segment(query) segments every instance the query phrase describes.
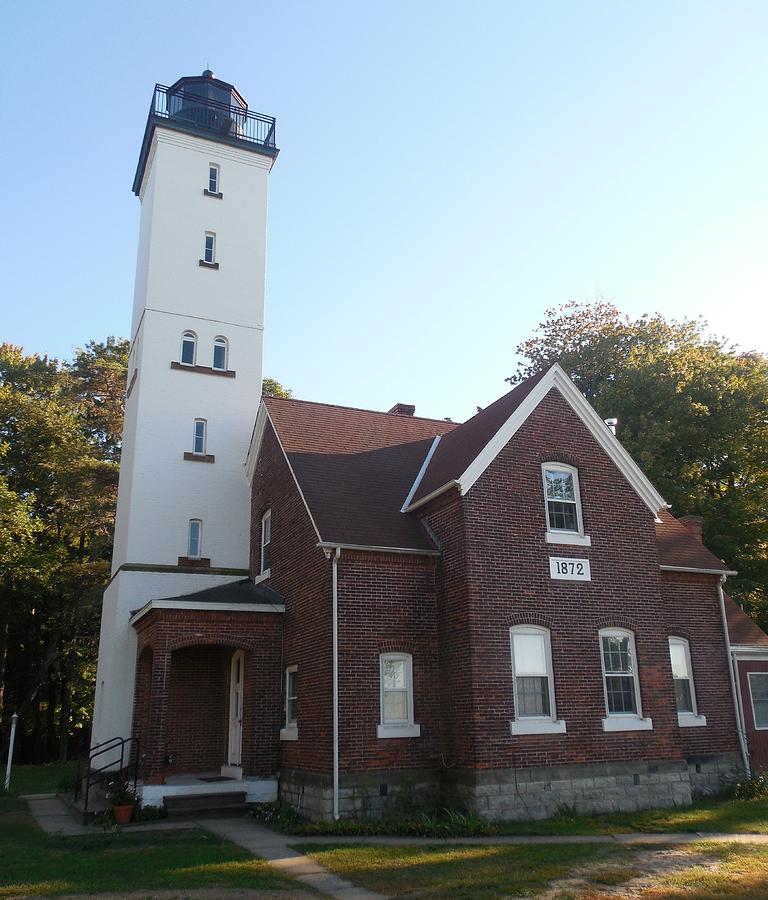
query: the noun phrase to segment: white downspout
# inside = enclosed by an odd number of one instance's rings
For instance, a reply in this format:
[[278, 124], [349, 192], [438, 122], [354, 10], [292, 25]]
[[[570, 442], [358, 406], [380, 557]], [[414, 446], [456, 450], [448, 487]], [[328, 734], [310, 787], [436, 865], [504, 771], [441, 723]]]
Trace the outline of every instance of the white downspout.
[[337, 546], [332, 561], [332, 639], [333, 679], [333, 818], [338, 821], [340, 817], [339, 806], [339, 692], [338, 669], [338, 561], [341, 555], [341, 547]]
[[726, 645], [730, 683], [738, 734], [742, 757], [746, 774], [751, 777], [750, 761], [744, 732], [742, 710], [738, 697], [736, 679], [734, 673], [735, 662], [731, 647], [723, 589], [727, 576], [721, 575], [718, 584], [718, 595]]

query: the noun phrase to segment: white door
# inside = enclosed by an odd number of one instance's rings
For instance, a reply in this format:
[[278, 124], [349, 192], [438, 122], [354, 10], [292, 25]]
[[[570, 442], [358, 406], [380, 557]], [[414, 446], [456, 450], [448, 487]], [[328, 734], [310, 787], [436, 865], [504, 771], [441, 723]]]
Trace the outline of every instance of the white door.
[[230, 685], [229, 722], [228, 760], [229, 766], [240, 766], [241, 760], [242, 732], [242, 721], [244, 666], [244, 655], [242, 651], [238, 651], [233, 654], [231, 661]]

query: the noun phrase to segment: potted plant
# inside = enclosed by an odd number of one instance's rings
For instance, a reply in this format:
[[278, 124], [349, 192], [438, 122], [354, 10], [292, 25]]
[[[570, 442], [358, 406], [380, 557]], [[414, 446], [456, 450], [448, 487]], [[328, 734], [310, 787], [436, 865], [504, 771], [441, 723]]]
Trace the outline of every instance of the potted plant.
[[127, 824], [131, 821], [137, 802], [136, 794], [133, 788], [125, 778], [119, 777], [110, 783], [107, 792], [107, 799], [111, 804], [113, 816], [116, 824], [121, 825]]

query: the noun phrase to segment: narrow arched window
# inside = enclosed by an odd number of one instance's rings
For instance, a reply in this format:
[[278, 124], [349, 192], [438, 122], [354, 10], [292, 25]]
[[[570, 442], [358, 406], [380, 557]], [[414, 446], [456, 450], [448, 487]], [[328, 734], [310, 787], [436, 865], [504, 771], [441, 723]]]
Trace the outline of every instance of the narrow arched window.
[[271, 510], [267, 510], [262, 517], [261, 528], [261, 574], [266, 574], [270, 572], [271, 568]]
[[207, 423], [205, 419], [195, 419], [193, 433], [193, 454], [202, 455], [206, 453], [207, 431]]
[[542, 467], [545, 494], [547, 527], [550, 532], [573, 534], [583, 534], [578, 477], [577, 468], [561, 463], [545, 463]]
[[670, 657], [678, 716], [678, 723], [681, 727], [685, 726], [706, 724], [706, 717], [698, 715], [698, 711], [689, 643], [687, 639], [681, 637], [671, 636], [669, 640]]
[[414, 701], [412, 656], [407, 653], [386, 653], [379, 656], [380, 670], [380, 722], [377, 732], [378, 738], [403, 737], [420, 737], [420, 726], [414, 722]]
[[196, 357], [197, 337], [195, 333], [191, 331], [185, 331], [182, 336], [181, 349], [181, 363], [185, 365], [195, 366]]
[[187, 555], [189, 559], [199, 559], [202, 555], [202, 520], [198, 519], [189, 519]]
[[219, 336], [215, 338], [213, 346], [213, 368], [217, 370], [226, 371], [228, 367], [228, 342], [226, 338]]
[[603, 720], [604, 731], [640, 730], [653, 728], [651, 719], [642, 717], [642, 709], [634, 633], [628, 630], [619, 628], [606, 628], [599, 631], [600, 646], [606, 708], [606, 716]]

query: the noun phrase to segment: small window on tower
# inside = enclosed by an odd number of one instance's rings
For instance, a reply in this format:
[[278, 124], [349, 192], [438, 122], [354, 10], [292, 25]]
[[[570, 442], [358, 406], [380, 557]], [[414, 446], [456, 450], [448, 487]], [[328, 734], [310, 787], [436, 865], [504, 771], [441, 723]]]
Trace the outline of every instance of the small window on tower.
[[271, 571], [271, 510], [268, 510], [262, 518], [261, 543], [261, 574], [265, 574]]
[[209, 193], [214, 194], [219, 194], [219, 166], [212, 163], [209, 167], [208, 188]]
[[213, 368], [222, 371], [226, 371], [228, 363], [228, 343], [226, 338], [220, 336], [215, 338], [213, 350]]
[[194, 332], [188, 331], [183, 333], [181, 349], [181, 363], [185, 365], [195, 366], [197, 336]]
[[189, 519], [188, 542], [188, 549], [187, 556], [191, 559], [201, 559], [202, 523], [200, 519]]
[[205, 232], [204, 253], [204, 262], [211, 265], [215, 263], [215, 234], [211, 232]]
[[207, 424], [205, 419], [196, 419], [194, 423], [193, 442], [193, 452], [196, 454], [205, 454], [206, 450], [206, 440]]

